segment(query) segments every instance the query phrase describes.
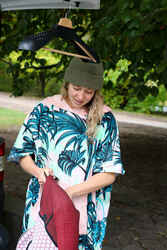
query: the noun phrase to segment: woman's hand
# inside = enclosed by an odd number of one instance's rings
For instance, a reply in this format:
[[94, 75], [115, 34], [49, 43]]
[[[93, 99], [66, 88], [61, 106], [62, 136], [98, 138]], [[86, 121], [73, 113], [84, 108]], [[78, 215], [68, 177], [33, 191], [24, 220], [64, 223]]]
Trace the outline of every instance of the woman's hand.
[[30, 155], [27, 155], [20, 159], [20, 164], [21, 166], [25, 171], [33, 176], [35, 176], [38, 180], [39, 184], [44, 184], [46, 181], [46, 177], [50, 175], [53, 176], [54, 176], [53, 170], [47, 167], [43, 168], [39, 168], [35, 163]]
[[50, 175], [53, 176], [54, 175], [53, 170], [47, 167], [43, 168], [39, 168], [39, 173], [37, 177], [39, 184], [41, 184], [41, 185], [45, 183], [46, 181], [46, 177]]

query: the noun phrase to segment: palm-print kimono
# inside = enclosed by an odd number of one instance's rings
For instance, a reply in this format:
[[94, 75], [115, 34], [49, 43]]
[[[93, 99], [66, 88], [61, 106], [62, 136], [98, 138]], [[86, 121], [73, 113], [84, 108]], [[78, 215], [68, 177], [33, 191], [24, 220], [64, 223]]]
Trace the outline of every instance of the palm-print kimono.
[[[120, 144], [117, 124], [113, 115], [108, 107], [104, 106], [104, 115], [101, 122], [97, 127], [96, 132], [96, 138], [90, 143], [86, 134], [87, 125], [86, 124], [86, 115], [84, 111], [71, 109], [65, 101], [59, 94], [54, 96], [46, 98], [43, 102], [39, 103], [27, 117], [19, 132], [18, 136], [9, 156], [9, 160], [13, 160], [18, 162], [21, 157], [28, 155], [32, 156], [37, 166], [41, 168], [46, 166], [52, 168], [55, 176], [59, 178], [59, 183], [64, 189], [72, 185], [79, 184], [86, 180], [91, 176], [97, 173], [106, 172], [110, 172], [118, 174], [124, 174], [120, 156]], [[80, 227], [79, 250], [100, 250], [102, 247], [102, 243], [105, 235], [106, 223], [111, 196], [112, 184], [95, 192], [79, 197], [73, 199], [73, 203], [80, 213]], [[31, 209], [37, 202], [39, 191], [39, 185], [36, 178], [32, 176], [27, 189], [25, 210], [23, 220], [23, 232], [33, 226], [34, 222], [31, 215]]]

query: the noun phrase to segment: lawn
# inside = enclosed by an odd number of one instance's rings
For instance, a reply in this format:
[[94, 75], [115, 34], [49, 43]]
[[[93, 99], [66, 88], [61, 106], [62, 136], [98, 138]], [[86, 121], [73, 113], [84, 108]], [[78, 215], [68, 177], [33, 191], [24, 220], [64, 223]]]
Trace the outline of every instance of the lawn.
[[26, 116], [27, 115], [23, 112], [9, 109], [5, 108], [0, 108], [0, 129], [8, 129], [14, 127], [21, 126], [21, 125], [23, 122]]

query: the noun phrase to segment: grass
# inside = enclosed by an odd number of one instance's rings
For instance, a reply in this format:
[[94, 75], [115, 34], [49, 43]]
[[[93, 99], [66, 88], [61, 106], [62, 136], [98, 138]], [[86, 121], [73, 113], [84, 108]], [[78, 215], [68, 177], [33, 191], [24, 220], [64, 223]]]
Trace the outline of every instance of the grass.
[[8, 129], [14, 127], [21, 126], [21, 125], [23, 122], [26, 116], [26, 114], [24, 112], [18, 111], [13, 110], [5, 108], [0, 108], [0, 129]]

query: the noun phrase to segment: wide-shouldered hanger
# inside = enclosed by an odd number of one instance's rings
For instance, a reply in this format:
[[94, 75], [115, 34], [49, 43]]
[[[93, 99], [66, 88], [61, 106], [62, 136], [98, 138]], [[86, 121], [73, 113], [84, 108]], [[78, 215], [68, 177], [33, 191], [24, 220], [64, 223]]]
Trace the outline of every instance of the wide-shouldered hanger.
[[[88, 55], [86, 56], [85, 56], [77, 54], [71, 53], [64, 51], [52, 49], [44, 48], [45, 49], [55, 52], [62, 54], [69, 55], [76, 57], [82, 58], [84, 59], [91, 60], [96, 63], [96, 59], [91, 54], [79, 41], [73, 40], [73, 42], [75, 42], [77, 46], [79, 46], [84, 53]], [[65, 17], [63, 19], [62, 17], [58, 23], [59, 26], [61, 26], [71, 29], [73, 29], [72, 22], [69, 18]]]
[[[73, 28], [71, 19], [70, 19], [65, 16], [66, 17], [60, 18], [60, 19], [57, 25], [55, 25], [48, 31], [44, 31], [37, 34], [31, 35], [27, 37], [22, 41], [21, 41], [19, 45], [19, 49], [24, 50], [30, 50], [35, 51], [41, 49], [47, 50], [56, 53], [62, 54], [64, 55], [76, 57], [96, 63], [98, 62], [98, 57], [92, 48], [91, 48], [86, 44], [83, 41], [76, 33], [75, 29]], [[51, 48], [43, 47], [52, 40], [56, 38], [54, 37], [60, 37], [67, 41], [71, 42], [74, 46], [78, 53], [73, 53], [66, 51]]]

